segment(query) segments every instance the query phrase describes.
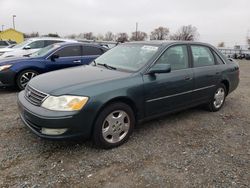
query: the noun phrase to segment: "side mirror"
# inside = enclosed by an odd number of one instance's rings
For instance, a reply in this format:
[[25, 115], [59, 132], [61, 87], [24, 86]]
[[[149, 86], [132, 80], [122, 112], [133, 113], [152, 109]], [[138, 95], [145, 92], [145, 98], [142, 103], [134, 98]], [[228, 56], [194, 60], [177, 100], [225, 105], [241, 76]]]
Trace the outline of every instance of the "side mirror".
[[27, 50], [31, 49], [31, 47], [30, 46], [26, 46], [22, 49]]
[[156, 64], [152, 67], [151, 68], [148, 73], [151, 74], [163, 73], [167, 73], [171, 72], [171, 65], [169, 64]]
[[55, 54], [54, 54], [50, 56], [51, 61], [56, 61], [54, 60], [59, 58], [59, 55]]

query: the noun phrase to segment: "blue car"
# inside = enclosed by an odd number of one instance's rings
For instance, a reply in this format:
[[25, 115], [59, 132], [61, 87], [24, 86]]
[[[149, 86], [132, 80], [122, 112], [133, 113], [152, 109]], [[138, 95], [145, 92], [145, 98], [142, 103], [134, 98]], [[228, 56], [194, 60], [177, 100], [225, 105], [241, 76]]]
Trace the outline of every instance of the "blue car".
[[34, 53], [21, 58], [12, 58], [4, 59], [0, 60], [0, 86], [17, 86], [20, 90], [24, 89], [27, 84], [31, 79], [39, 74], [45, 73], [51, 71], [76, 66], [88, 64], [96, 58], [107, 51], [107, 48], [92, 44], [87, 44], [76, 42], [66, 42], [62, 43], [57, 43], [46, 47]]

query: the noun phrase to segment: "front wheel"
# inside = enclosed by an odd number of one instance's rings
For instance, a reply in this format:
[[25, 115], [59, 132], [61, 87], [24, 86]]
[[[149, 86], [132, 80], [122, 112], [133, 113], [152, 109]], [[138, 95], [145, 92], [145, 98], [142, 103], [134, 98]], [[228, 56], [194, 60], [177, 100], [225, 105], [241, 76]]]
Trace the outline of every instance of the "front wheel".
[[129, 106], [123, 103], [114, 103], [104, 108], [97, 118], [94, 128], [92, 137], [95, 144], [99, 147], [107, 149], [116, 147], [122, 144], [127, 141], [133, 130], [135, 123], [135, 119], [133, 111]]
[[25, 89], [26, 86], [29, 81], [34, 77], [38, 75], [38, 72], [37, 72], [33, 70], [26, 70], [22, 71], [22, 72], [18, 74], [16, 81], [16, 82], [18, 89], [22, 90]]
[[208, 105], [209, 110], [213, 112], [215, 112], [220, 110], [224, 104], [226, 96], [226, 88], [224, 84], [220, 84], [217, 88], [214, 94], [212, 99]]

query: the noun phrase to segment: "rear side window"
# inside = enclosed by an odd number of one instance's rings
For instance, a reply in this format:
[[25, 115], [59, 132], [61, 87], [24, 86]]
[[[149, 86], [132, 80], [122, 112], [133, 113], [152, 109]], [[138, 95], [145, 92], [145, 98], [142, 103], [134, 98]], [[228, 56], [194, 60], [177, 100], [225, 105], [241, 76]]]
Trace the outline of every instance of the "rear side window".
[[82, 53], [83, 56], [94, 55], [99, 55], [103, 54], [103, 52], [100, 48], [96, 47], [88, 46], [83, 46], [83, 55]]
[[79, 46], [67, 46], [69, 47], [65, 47], [57, 52], [55, 54], [59, 56], [60, 57], [64, 57], [77, 56], [81, 56], [81, 47]]
[[171, 66], [171, 70], [178, 70], [188, 68], [188, 55], [187, 46], [185, 45], [180, 45], [172, 47], [171, 47], [164, 52], [162, 56], [158, 59], [157, 64], [170, 64]]
[[214, 57], [211, 51], [208, 47], [202, 46], [191, 46], [192, 53], [193, 59], [194, 67], [199, 67], [215, 65]]
[[59, 43], [63, 41], [55, 40], [46, 40], [45, 42], [45, 46], [52, 45], [50, 44]]
[[28, 45], [30, 48], [31, 49], [36, 49], [45, 47], [45, 41], [43, 40], [38, 40], [40, 41], [35, 41], [31, 43]]
[[221, 58], [216, 54], [218, 53], [213, 52], [216, 60], [217, 64], [224, 64], [224, 63]]

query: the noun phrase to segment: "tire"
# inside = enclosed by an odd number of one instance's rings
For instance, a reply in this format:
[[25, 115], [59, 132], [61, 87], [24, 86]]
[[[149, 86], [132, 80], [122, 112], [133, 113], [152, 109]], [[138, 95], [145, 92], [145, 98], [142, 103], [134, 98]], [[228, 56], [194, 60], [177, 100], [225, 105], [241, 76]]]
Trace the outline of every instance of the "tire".
[[211, 100], [208, 105], [208, 108], [211, 112], [215, 112], [220, 110], [223, 106], [226, 98], [227, 92], [225, 85], [221, 83], [221, 84], [218, 85], [215, 91]]
[[[133, 110], [126, 104], [122, 103], [113, 103], [103, 109], [98, 116], [95, 123], [92, 136], [93, 141], [96, 146], [101, 148], [108, 149], [116, 147], [121, 145], [127, 141], [133, 131], [135, 124], [135, 118]], [[124, 116], [122, 117], [119, 116]]]
[[38, 75], [38, 72], [37, 72], [33, 70], [25, 70], [21, 72], [17, 75], [16, 82], [16, 84], [19, 90], [21, 90], [25, 89], [26, 86], [29, 81], [33, 78]]

